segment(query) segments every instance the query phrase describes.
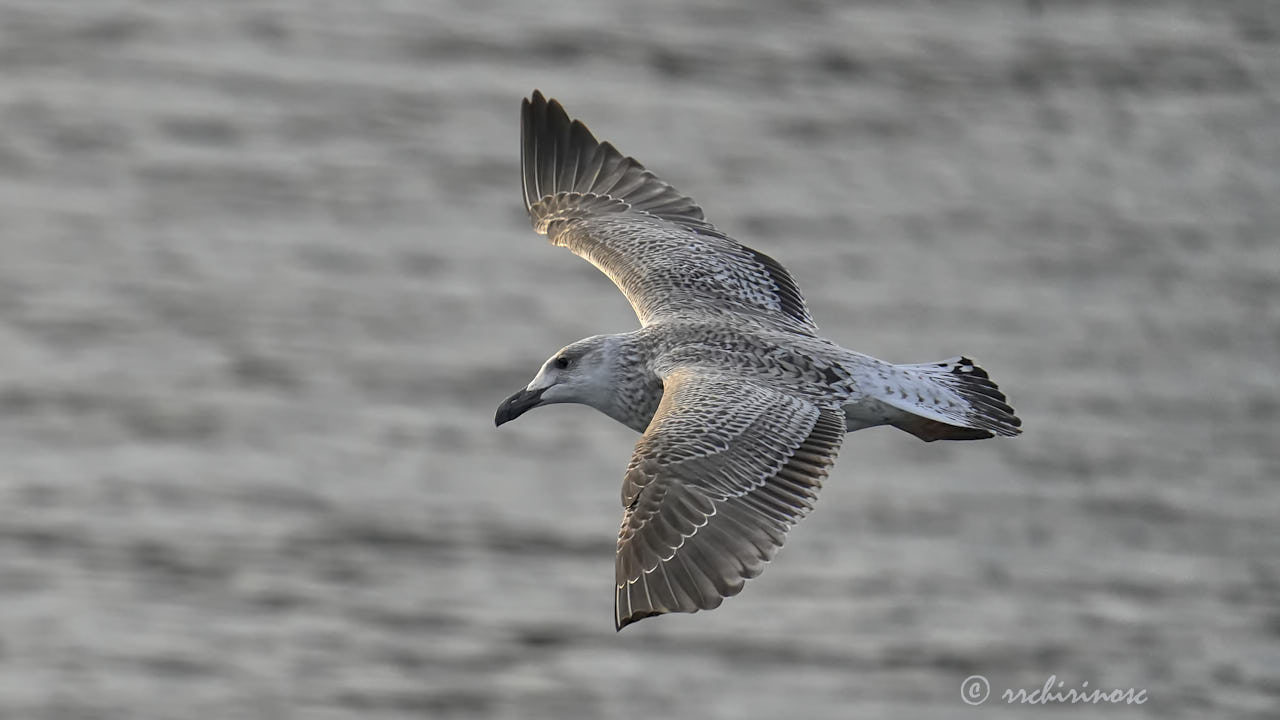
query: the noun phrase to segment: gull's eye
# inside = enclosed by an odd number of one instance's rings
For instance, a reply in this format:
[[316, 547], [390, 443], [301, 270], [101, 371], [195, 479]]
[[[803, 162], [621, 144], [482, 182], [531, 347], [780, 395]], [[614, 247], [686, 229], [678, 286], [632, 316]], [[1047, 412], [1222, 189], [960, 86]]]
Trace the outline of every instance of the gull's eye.
[[563, 370], [569, 368], [570, 362], [568, 358], [564, 356], [559, 356], [554, 360], [553, 364], [555, 368]]

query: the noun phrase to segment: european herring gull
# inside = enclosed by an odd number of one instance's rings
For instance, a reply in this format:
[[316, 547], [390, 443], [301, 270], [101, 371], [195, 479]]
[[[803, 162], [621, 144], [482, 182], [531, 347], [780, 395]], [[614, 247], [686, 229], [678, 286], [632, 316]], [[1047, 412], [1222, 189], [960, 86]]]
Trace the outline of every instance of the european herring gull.
[[1021, 422], [986, 372], [965, 356], [925, 364], [895, 365], [844, 348], [820, 336], [793, 277], [779, 262], [734, 240], [708, 222], [699, 205], [570, 118], [561, 105], [536, 91], [522, 103], [522, 168], [525, 205], [536, 231], [594, 264], [615, 282], [634, 308], [641, 326], [637, 331], [587, 337], [554, 353], [529, 384], [499, 405], [494, 422], [499, 426], [538, 406], [568, 402], [588, 405], [642, 434], [622, 480], [623, 515], [616, 553], [615, 628], [662, 613], [714, 609], [761, 573], [783, 543], [788, 529], [809, 512], [847, 431], [888, 424], [926, 440], [967, 440], [1018, 435]]

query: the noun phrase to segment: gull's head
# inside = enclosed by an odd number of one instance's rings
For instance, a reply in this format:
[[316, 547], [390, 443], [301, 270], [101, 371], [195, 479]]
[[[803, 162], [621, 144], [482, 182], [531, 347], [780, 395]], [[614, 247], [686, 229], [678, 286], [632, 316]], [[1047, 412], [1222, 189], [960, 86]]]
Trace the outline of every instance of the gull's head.
[[544, 405], [559, 403], [581, 403], [603, 410], [608, 407], [614, 387], [611, 367], [614, 351], [610, 336], [594, 336], [574, 343], [560, 350], [549, 358], [527, 386], [502, 402], [496, 411], [495, 424], [499, 426], [516, 418], [531, 409]]

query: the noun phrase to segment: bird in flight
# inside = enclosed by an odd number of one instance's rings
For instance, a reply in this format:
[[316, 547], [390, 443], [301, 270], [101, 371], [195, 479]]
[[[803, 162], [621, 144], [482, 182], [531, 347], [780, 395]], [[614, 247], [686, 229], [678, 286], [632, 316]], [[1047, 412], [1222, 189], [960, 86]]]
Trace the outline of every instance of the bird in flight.
[[534, 408], [553, 403], [587, 404], [642, 434], [624, 474], [621, 497], [624, 510], [616, 552], [615, 628], [662, 613], [714, 609], [761, 573], [783, 543], [788, 529], [809, 512], [847, 431], [888, 424], [926, 441], [979, 439], [1018, 435], [1021, 422], [986, 371], [964, 356], [923, 364], [894, 365], [844, 348], [820, 336], [795, 280], [779, 262], [730, 238], [707, 221], [699, 205], [569, 117], [561, 104], [535, 91], [521, 105], [523, 197], [535, 231], [600, 268], [626, 296], [641, 323], [638, 330], [590, 337], [561, 348], [543, 364], [531, 382], [499, 405], [494, 422], [499, 426]]

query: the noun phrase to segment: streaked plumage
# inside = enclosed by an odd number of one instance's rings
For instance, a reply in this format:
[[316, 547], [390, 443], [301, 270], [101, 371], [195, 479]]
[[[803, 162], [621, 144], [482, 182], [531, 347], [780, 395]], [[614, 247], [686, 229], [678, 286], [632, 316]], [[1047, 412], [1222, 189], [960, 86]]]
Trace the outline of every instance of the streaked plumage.
[[618, 540], [615, 593], [616, 628], [650, 615], [714, 608], [762, 571], [784, 542], [786, 531], [809, 511], [847, 431], [889, 423], [928, 441], [1017, 435], [1020, 422], [988, 374], [965, 357], [918, 365], [894, 365], [845, 349], [821, 337], [793, 278], [778, 262], [733, 240], [706, 221], [700, 206], [569, 118], [560, 105], [536, 92], [522, 106], [522, 163], [525, 203], [536, 230], [599, 267], [624, 292], [642, 323], [638, 331], [587, 338], [563, 349], [546, 362], [529, 386], [504, 402], [495, 418], [499, 425], [542, 403], [577, 402], [590, 405], [642, 433], [622, 482], [623, 519]]

